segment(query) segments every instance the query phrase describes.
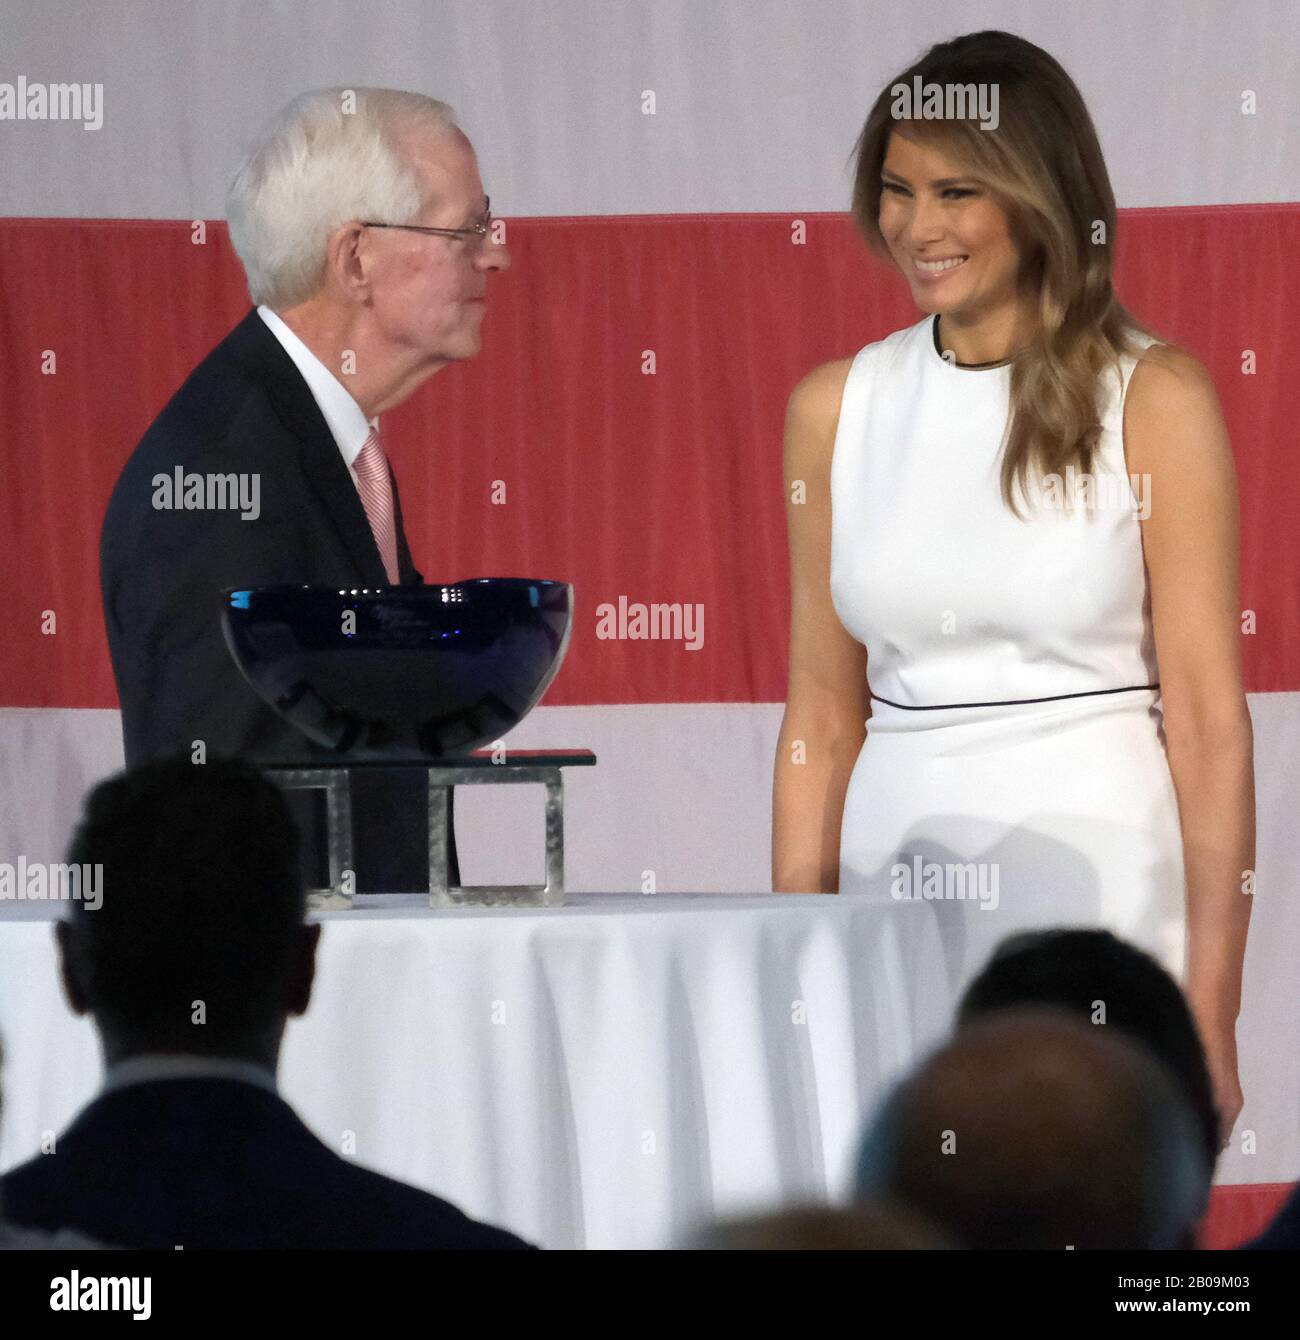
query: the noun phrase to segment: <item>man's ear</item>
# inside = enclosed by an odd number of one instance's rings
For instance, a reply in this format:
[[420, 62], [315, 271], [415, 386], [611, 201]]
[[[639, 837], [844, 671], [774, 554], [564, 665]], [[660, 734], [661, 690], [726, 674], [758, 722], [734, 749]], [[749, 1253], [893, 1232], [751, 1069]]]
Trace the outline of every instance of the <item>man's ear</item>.
[[65, 919], [55, 922], [55, 935], [58, 949], [60, 978], [64, 994], [73, 1013], [79, 1016], [88, 1013], [90, 1009], [90, 998], [84, 978], [84, 965], [80, 949], [80, 932]]
[[359, 221], [352, 220], [342, 225], [331, 234], [327, 242], [324, 279], [327, 285], [353, 300], [368, 295], [370, 283], [369, 256], [367, 231]]
[[321, 931], [320, 923], [306, 923], [298, 928], [285, 1006], [290, 1015], [304, 1015], [309, 1005], [314, 981], [316, 954]]

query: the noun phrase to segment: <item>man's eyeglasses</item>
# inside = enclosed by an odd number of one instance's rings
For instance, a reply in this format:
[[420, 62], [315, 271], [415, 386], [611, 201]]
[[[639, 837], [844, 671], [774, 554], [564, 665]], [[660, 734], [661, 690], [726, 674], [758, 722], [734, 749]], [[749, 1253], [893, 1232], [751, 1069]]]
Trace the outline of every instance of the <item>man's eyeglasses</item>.
[[460, 236], [486, 238], [491, 228], [492, 216], [490, 209], [490, 199], [486, 199], [487, 207], [482, 221], [472, 226], [463, 228], [447, 228], [362, 221], [362, 226], [374, 228], [383, 228], [416, 232], [433, 235], [456, 237]]

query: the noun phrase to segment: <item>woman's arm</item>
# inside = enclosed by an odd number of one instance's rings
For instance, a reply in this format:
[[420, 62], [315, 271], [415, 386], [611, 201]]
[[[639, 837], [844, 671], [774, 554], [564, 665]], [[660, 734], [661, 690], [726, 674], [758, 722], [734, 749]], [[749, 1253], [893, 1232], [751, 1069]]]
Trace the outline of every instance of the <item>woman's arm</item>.
[[815, 368], [791, 393], [785, 423], [784, 470], [791, 571], [791, 621], [787, 702], [776, 749], [773, 789], [772, 886], [775, 892], [833, 892], [838, 891], [840, 827], [847, 784], [864, 738], [869, 707], [865, 648], [842, 628], [830, 596], [830, 465], [842, 393], [851, 359]]
[[1240, 1006], [1242, 969], [1252, 900], [1255, 847], [1253, 733], [1241, 675], [1238, 501], [1233, 459], [1213, 383], [1203, 365], [1183, 349], [1156, 345], [1141, 359], [1131, 378], [1123, 424], [1129, 469], [1149, 476], [1150, 512], [1142, 524], [1169, 765], [1177, 794], [1185, 860], [1188, 940], [1184, 989], [1205, 1041], [1226, 1138], [1241, 1108], [1236, 1072], [1235, 1023]]

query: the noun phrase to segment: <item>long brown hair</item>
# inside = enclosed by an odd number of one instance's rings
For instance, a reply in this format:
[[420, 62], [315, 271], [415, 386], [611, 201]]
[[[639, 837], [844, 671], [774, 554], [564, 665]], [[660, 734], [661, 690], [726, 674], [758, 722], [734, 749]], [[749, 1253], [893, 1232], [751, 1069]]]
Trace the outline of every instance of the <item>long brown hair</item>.
[[[1100, 434], [1098, 384], [1108, 365], [1119, 371], [1119, 355], [1139, 353], [1133, 333], [1151, 334], [1116, 300], [1111, 283], [1117, 218], [1114, 197], [1095, 129], [1077, 86], [1053, 56], [1021, 37], [990, 29], [937, 44], [885, 86], [872, 107], [855, 147], [856, 163], [852, 213], [871, 250], [893, 262], [878, 222], [882, 168], [892, 129], [906, 123], [909, 136], [962, 162], [1003, 203], [1021, 260], [1020, 282], [1026, 292], [1037, 292], [1037, 330], [1031, 345], [1012, 361], [1008, 420], [1001, 470], [1002, 496], [1017, 516], [1013, 487], [1025, 489], [1031, 468], [1063, 475], [1067, 464], [1090, 473]], [[998, 89], [998, 124], [982, 129], [979, 117], [902, 121], [893, 114], [897, 84], [912, 89], [918, 75], [924, 85], [982, 85]]]

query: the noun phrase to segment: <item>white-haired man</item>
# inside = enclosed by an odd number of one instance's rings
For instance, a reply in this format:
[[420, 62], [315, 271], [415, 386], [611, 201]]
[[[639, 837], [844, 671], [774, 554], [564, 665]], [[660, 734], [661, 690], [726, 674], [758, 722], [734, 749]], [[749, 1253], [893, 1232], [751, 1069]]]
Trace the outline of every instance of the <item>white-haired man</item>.
[[[303, 757], [311, 747], [244, 682], [225, 646], [219, 623], [219, 593], [226, 587], [317, 582], [348, 587], [423, 583], [407, 547], [397, 489], [378, 430], [377, 416], [400, 403], [435, 371], [478, 353], [489, 273], [510, 263], [505, 247], [496, 243], [473, 148], [445, 103], [397, 90], [335, 88], [301, 95], [273, 119], [237, 173], [228, 195], [228, 223], [256, 308], [201, 362], [151, 426], [121, 472], [109, 504], [101, 536], [101, 584], [112, 662], [119, 691], [127, 765], [205, 745], [210, 752], [256, 758]], [[427, 881], [426, 808], [417, 781], [382, 769], [353, 774], [357, 880], [363, 890], [415, 889]], [[157, 481], [195, 476], [257, 481], [227, 506], [160, 506]], [[307, 850], [319, 852], [319, 816], [297, 798], [296, 817], [307, 830]], [[452, 841], [449, 876], [460, 880]], [[318, 881], [318, 863], [304, 871]]]

